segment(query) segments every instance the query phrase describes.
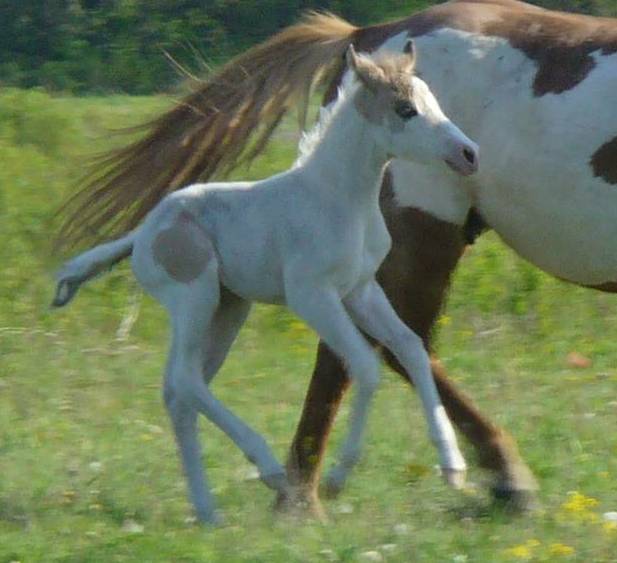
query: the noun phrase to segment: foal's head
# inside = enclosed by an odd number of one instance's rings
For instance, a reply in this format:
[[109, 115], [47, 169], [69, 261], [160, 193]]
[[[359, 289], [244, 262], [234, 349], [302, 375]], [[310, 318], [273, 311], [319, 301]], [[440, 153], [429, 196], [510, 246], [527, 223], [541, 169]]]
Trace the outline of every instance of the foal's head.
[[361, 86], [355, 95], [354, 104], [360, 115], [375, 127], [375, 133], [378, 144], [392, 157], [421, 162], [442, 160], [458, 173], [468, 176], [478, 169], [478, 146], [463, 134], [445, 115], [425, 82], [413, 74], [416, 60], [413, 41], [408, 39], [401, 54], [392, 54], [376, 59], [357, 53], [351, 44], [346, 55], [348, 66], [360, 81]]

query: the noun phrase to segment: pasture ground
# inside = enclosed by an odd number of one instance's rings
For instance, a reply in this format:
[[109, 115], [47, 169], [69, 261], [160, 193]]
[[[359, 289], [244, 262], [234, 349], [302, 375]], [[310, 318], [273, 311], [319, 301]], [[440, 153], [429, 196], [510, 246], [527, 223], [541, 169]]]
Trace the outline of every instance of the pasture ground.
[[[364, 459], [339, 500], [325, 502], [330, 524], [274, 518], [270, 511], [272, 494], [252, 478], [251, 467], [221, 433], [205, 422], [200, 425], [206, 465], [227, 525], [215, 530], [198, 529], [185, 521], [190, 514], [169, 425], [161, 402], [160, 383], [166, 348], [166, 325], [162, 310], [143, 297], [136, 322], [127, 336], [119, 330], [137, 298], [126, 266], [84, 288], [72, 308], [56, 313], [47, 308], [53, 293], [52, 273], [59, 260], [50, 250], [54, 211], [83, 170], [83, 155], [113, 144], [105, 128], [130, 126], [166, 106], [165, 100], [154, 98], [51, 98], [41, 92], [6, 91], [0, 94], [0, 506], [0, 561], [219, 561], [223, 562], [354, 561], [563, 561], [617, 562], [617, 526], [602, 516], [617, 509], [617, 302], [610, 296], [574, 288], [549, 278], [515, 257], [491, 234], [469, 250], [455, 279], [450, 301], [439, 323], [438, 348], [451, 375], [489, 415], [517, 438], [522, 453], [541, 483], [541, 510], [533, 516], [515, 517], [490, 507], [486, 493], [488, 477], [473, 467], [474, 453], [466, 446], [472, 487], [465, 492], [448, 491], [434, 471], [437, 456], [428, 441], [417, 398], [393, 375], [385, 372], [372, 415]], [[316, 339], [303, 325], [279, 309], [257, 307], [214, 385], [217, 395], [264, 434], [282, 460], [293, 433], [312, 366]], [[294, 156], [292, 123], [287, 124], [267, 155], [242, 176], [260, 177], [285, 168]], [[590, 367], [574, 368], [566, 359], [572, 351], [591, 359]], [[331, 445], [340, 440], [347, 412], [343, 407]]]

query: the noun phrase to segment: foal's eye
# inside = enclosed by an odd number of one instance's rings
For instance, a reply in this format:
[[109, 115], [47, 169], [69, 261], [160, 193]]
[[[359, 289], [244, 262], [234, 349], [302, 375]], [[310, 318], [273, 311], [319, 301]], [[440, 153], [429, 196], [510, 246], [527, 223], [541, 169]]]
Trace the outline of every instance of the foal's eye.
[[405, 120], [408, 120], [419, 114], [411, 102], [405, 101], [407, 102], [401, 102], [395, 106], [395, 111], [398, 116]]

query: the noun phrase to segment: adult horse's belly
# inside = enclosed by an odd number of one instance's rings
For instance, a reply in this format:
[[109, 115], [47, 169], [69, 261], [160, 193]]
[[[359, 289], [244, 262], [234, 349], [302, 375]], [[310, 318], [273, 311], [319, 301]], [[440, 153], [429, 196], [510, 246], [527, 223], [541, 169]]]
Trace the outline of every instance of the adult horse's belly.
[[[546, 271], [560, 278], [584, 285], [597, 285], [617, 281], [617, 183], [596, 175], [593, 164], [593, 155], [604, 147], [610, 148], [611, 136], [602, 128], [587, 129], [585, 134], [563, 129], [527, 139], [528, 147], [522, 143], [516, 146], [506, 143], [484, 143], [483, 160], [487, 170], [480, 176], [475, 199], [479, 211], [505, 242], [522, 256]], [[613, 151], [614, 165], [617, 169], [617, 142]], [[615, 124], [613, 138], [617, 138], [617, 116], [613, 116]]]
[[585, 285], [598, 285], [617, 282], [617, 106], [614, 101], [617, 90], [617, 55], [605, 56], [596, 55], [596, 68], [577, 86], [563, 93], [532, 97], [514, 89], [512, 98], [496, 101], [479, 130], [477, 139], [481, 147], [481, 172], [475, 184], [474, 200], [481, 213], [506, 243], [522, 256], [551, 274], [566, 280]]
[[483, 191], [478, 200], [478, 207], [481, 213], [502, 239], [520, 255], [552, 275], [581, 285], [600, 285], [617, 281], [617, 186], [607, 186], [591, 180], [576, 182], [563, 171], [557, 171], [544, 181], [521, 174], [520, 170], [511, 169], [507, 173], [514, 179], [510, 184], [495, 179], [490, 188]]

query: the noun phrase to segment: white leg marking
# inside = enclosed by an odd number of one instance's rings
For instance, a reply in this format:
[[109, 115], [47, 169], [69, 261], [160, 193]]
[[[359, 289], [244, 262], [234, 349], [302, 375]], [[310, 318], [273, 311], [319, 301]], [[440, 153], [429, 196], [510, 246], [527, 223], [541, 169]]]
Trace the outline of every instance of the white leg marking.
[[420, 338], [399, 319], [380, 286], [374, 280], [354, 291], [344, 301], [350, 314], [360, 328], [390, 350], [397, 358], [412, 379], [419, 393], [428, 423], [430, 435], [438, 450], [444, 476], [451, 485], [459, 487], [463, 484], [463, 480], [466, 464], [457, 444], [455, 433], [439, 397], [431, 372], [429, 358]]

